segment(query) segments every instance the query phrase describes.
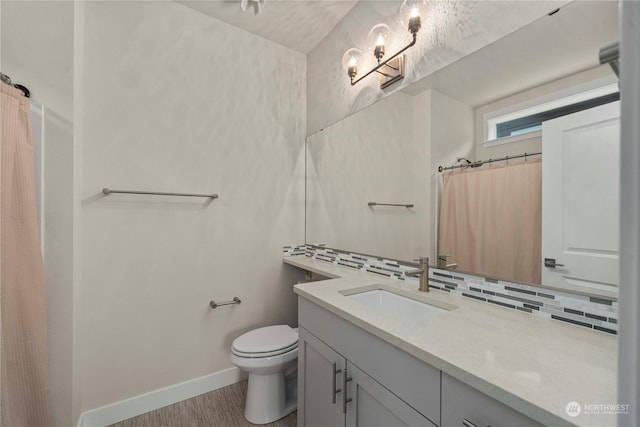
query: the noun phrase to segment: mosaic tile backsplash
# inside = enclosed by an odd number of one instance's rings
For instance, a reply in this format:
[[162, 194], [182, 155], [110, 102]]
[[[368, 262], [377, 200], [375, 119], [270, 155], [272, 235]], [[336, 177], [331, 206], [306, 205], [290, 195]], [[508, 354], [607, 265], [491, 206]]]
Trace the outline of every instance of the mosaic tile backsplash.
[[[617, 322], [618, 302], [604, 299], [573, 294], [556, 290], [491, 279], [457, 272], [453, 270], [445, 270], [430, 268], [429, 285], [431, 289], [458, 294], [464, 297], [536, 315], [611, 334], [617, 334], [618, 328]], [[305, 256], [351, 268], [365, 271], [392, 279], [401, 280], [418, 284], [418, 278], [404, 276], [404, 272], [416, 268], [411, 265], [403, 265], [397, 261], [310, 245], [299, 245], [283, 247], [283, 256]]]

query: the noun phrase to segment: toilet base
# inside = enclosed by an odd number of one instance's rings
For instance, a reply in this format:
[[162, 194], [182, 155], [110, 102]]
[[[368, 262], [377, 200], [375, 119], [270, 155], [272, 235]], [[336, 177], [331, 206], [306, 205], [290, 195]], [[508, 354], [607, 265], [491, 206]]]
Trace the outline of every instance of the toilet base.
[[249, 375], [247, 394], [245, 406], [245, 418], [250, 422], [254, 424], [267, 424], [282, 418], [294, 411], [297, 407], [297, 394], [295, 391], [295, 384], [292, 388], [290, 381], [296, 381], [296, 378], [290, 379], [286, 378], [283, 371], [271, 374], [263, 375], [251, 373]]

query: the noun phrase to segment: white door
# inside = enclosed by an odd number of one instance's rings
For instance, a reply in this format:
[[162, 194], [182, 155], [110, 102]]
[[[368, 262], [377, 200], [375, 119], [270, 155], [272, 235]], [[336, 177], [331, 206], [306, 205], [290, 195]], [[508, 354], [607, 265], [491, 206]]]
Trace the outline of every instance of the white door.
[[619, 251], [619, 222], [620, 118], [620, 102], [614, 102], [548, 121], [543, 123], [542, 138], [543, 161], [542, 166], [542, 284], [544, 285], [610, 296], [617, 296]]

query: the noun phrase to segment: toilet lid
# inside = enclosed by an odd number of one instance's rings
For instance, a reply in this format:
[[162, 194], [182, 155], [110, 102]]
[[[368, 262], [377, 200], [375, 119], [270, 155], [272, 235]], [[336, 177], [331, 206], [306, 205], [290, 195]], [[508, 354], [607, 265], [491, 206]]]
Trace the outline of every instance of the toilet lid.
[[270, 353], [289, 348], [298, 342], [298, 333], [287, 325], [275, 325], [256, 329], [246, 333], [237, 338], [233, 341], [232, 348], [238, 352], [243, 353]]
[[297, 342], [290, 346], [283, 349], [278, 350], [270, 352], [256, 353], [247, 353], [239, 351], [232, 347], [232, 353], [239, 357], [250, 358], [268, 358], [285, 354], [293, 351], [297, 352], [298, 344]]

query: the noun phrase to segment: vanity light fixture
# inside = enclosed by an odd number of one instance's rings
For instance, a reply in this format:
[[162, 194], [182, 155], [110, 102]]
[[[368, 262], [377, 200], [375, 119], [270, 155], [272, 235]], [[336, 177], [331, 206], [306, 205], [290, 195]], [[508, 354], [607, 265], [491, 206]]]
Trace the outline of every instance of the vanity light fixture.
[[390, 30], [389, 26], [383, 23], [381, 23], [374, 26], [369, 33], [367, 40], [367, 45], [369, 46], [374, 45], [374, 56], [377, 60], [379, 65], [385, 53], [385, 45], [390, 34]]
[[[424, 0], [404, 0], [401, 6], [399, 13], [401, 17], [403, 25], [406, 25], [409, 31], [413, 34], [417, 33], [421, 27], [421, 20], [420, 16], [425, 14], [426, 5]], [[408, 22], [404, 21], [408, 16]]]
[[356, 48], [351, 48], [343, 55], [342, 62], [343, 67], [347, 72], [352, 81], [355, 76], [356, 76], [358, 71], [357, 64], [361, 61], [363, 53], [362, 51]]
[[404, 78], [405, 60], [404, 52], [411, 47], [415, 45], [417, 38], [417, 34], [421, 27], [421, 15], [423, 12], [425, 0], [404, 0], [399, 11], [405, 23], [404, 19], [408, 16], [407, 30], [411, 33], [412, 38], [411, 42], [387, 59], [383, 61], [385, 54], [385, 46], [388, 42], [389, 36], [391, 32], [389, 26], [383, 23], [375, 25], [371, 30], [367, 39], [368, 46], [374, 46], [373, 54], [377, 61], [377, 65], [360, 77], [356, 79], [358, 72], [358, 64], [361, 60], [362, 56], [362, 51], [355, 48], [350, 49], [343, 55], [342, 64], [349, 77], [352, 86], [359, 82], [372, 73], [376, 72], [380, 74], [380, 87], [383, 89], [396, 82]]

